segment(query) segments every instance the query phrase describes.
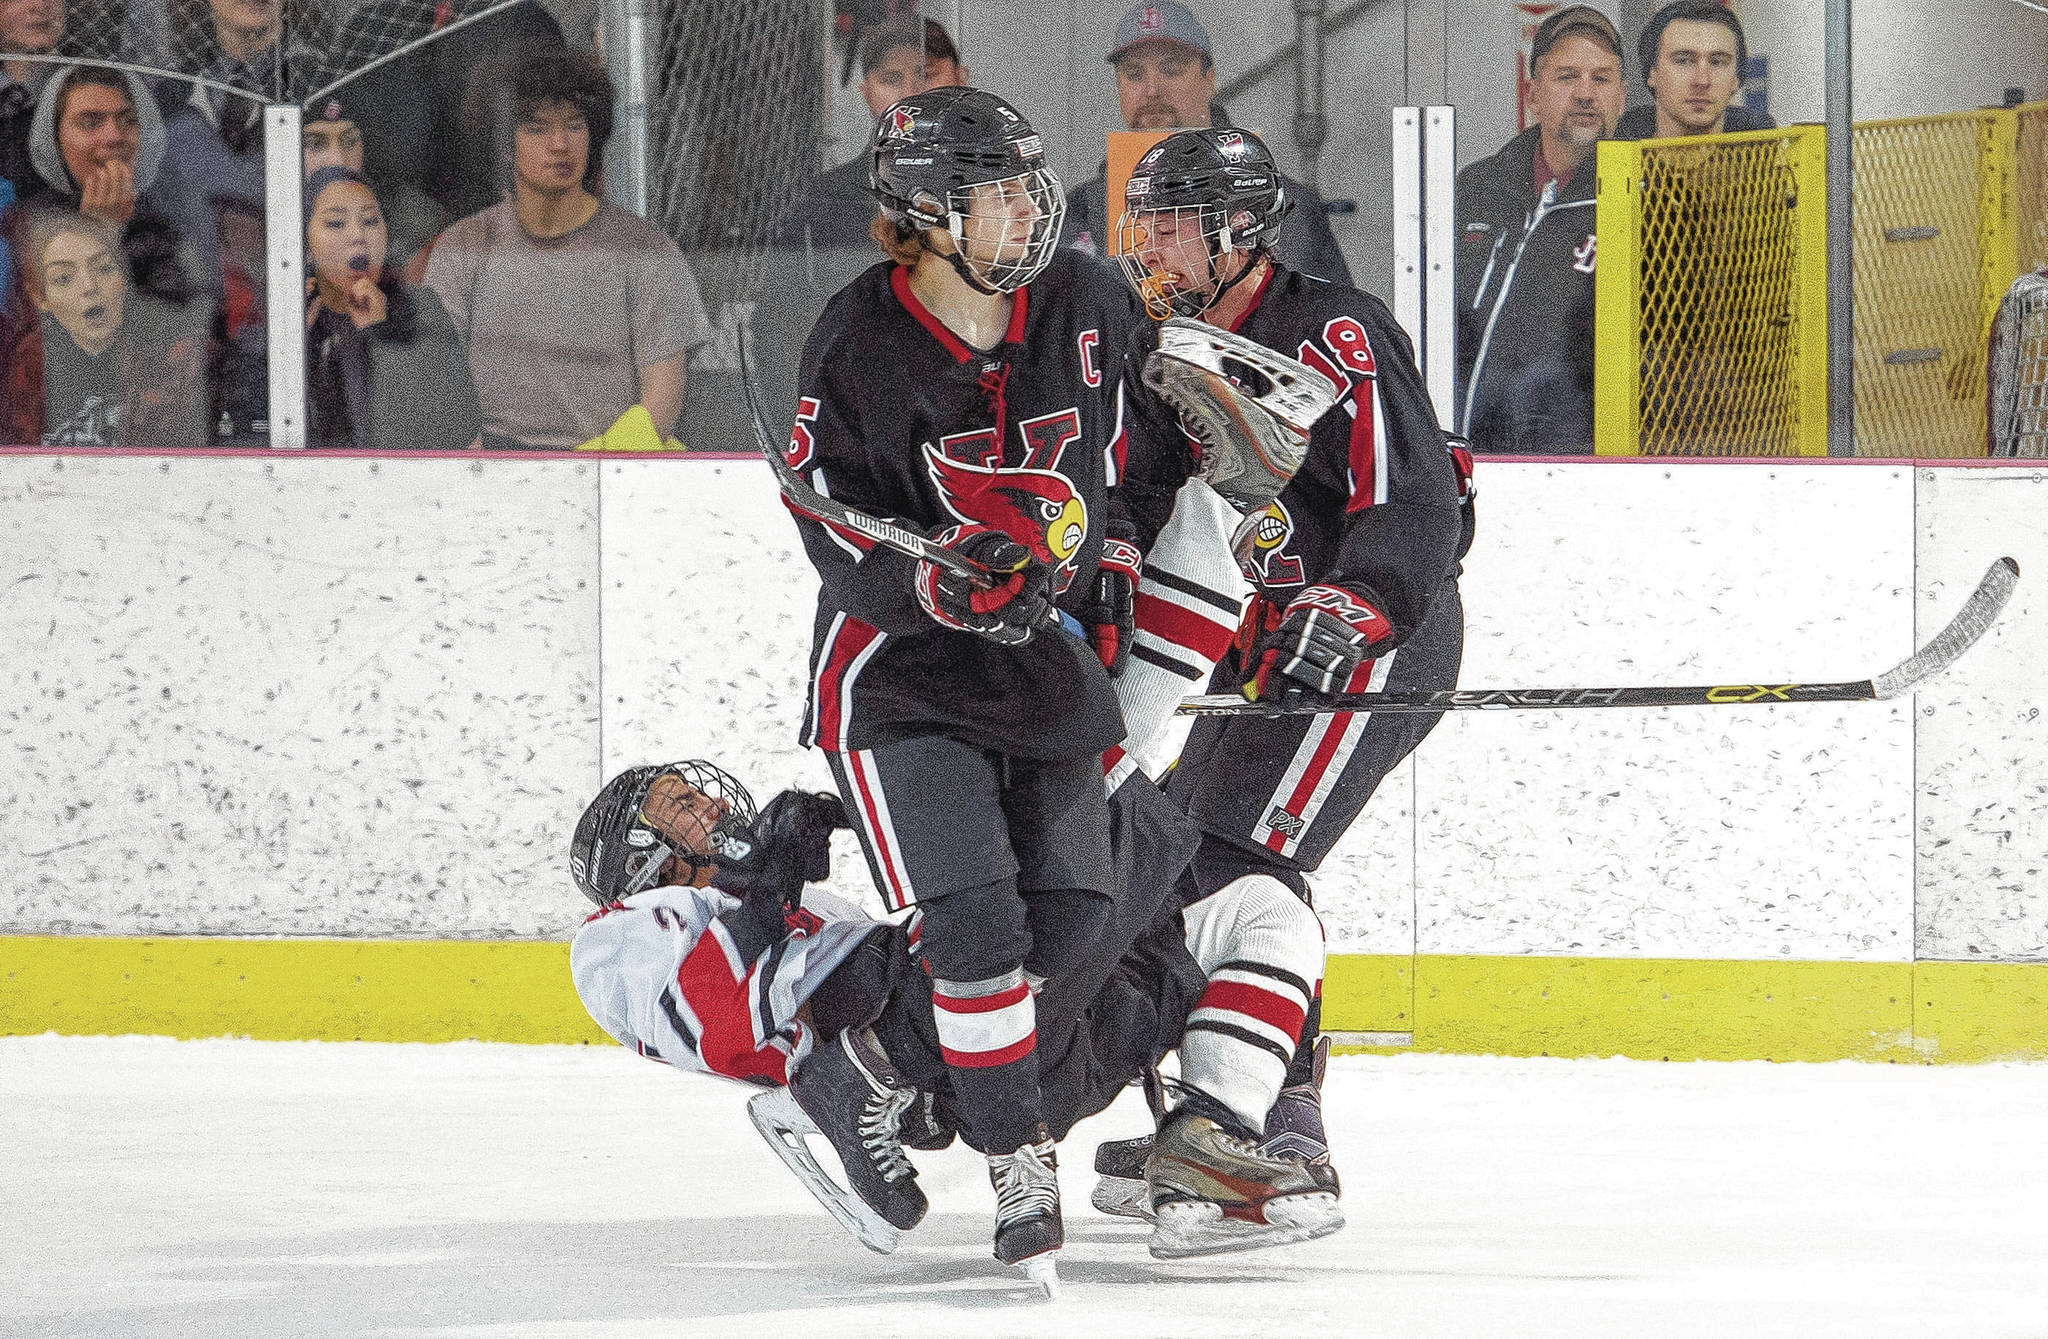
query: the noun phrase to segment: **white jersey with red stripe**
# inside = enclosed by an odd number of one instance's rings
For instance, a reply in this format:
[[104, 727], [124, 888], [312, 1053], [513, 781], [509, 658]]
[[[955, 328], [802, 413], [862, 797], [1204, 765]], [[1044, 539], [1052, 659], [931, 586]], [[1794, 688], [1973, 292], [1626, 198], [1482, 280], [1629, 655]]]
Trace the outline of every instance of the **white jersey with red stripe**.
[[742, 961], [719, 916], [739, 905], [738, 900], [715, 889], [672, 886], [649, 890], [600, 910], [587, 919], [571, 943], [571, 971], [577, 993], [593, 1020], [612, 1038], [648, 1057], [681, 1068], [762, 1084], [781, 1084], [814, 1044], [813, 1030], [798, 1018], [798, 1009], [879, 924], [851, 905], [823, 893], [809, 891], [789, 936], [771, 945], [751, 961]]

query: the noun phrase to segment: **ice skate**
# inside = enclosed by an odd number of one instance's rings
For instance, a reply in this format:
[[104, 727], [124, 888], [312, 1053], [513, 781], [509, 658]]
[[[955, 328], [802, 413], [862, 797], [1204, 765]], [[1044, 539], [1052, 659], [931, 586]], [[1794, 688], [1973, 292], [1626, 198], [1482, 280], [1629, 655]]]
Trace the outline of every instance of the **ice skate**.
[[[1149, 1196], [1145, 1183], [1145, 1166], [1154, 1146], [1155, 1134], [1149, 1133], [1135, 1138], [1103, 1142], [1096, 1150], [1094, 1166], [1098, 1179], [1091, 1196], [1091, 1202], [1098, 1211], [1115, 1216], [1149, 1220], [1152, 1216]], [[1154, 1064], [1141, 1072], [1140, 1081], [1156, 1128], [1165, 1118], [1165, 1090], [1157, 1068]]]
[[1332, 1163], [1320, 1107], [1320, 1093], [1329, 1057], [1329, 1037], [1318, 1037], [1312, 1053], [1310, 1082], [1283, 1088], [1267, 1117], [1258, 1150], [1267, 1155], [1301, 1163], [1324, 1189], [1335, 1195], [1341, 1194], [1338, 1175]]
[[1094, 1166], [1098, 1178], [1091, 1196], [1091, 1203], [1098, 1211], [1115, 1216], [1150, 1220], [1152, 1214], [1145, 1178], [1145, 1167], [1154, 1146], [1154, 1135], [1147, 1134], [1124, 1140], [1103, 1142], [1096, 1150]]
[[1024, 1145], [1011, 1154], [988, 1154], [989, 1175], [997, 1197], [994, 1255], [1004, 1263], [1020, 1267], [1032, 1281], [1039, 1284], [1049, 1299], [1059, 1295], [1055, 1255], [1064, 1242], [1054, 1142], [1048, 1138], [1039, 1143]]
[[1149, 1248], [1154, 1257], [1172, 1259], [1281, 1245], [1328, 1235], [1344, 1225], [1336, 1197], [1300, 1163], [1261, 1152], [1255, 1135], [1222, 1106], [1198, 1091], [1190, 1091], [1159, 1133], [1145, 1173], [1155, 1221]]
[[[788, 1087], [751, 1098], [748, 1109], [757, 1129], [832, 1215], [868, 1247], [884, 1254], [895, 1248], [898, 1231], [917, 1225], [929, 1207], [899, 1139], [899, 1119], [918, 1093], [904, 1084], [868, 1028], [846, 1031], [810, 1054]], [[822, 1134], [839, 1155], [848, 1182], [844, 1187], [832, 1179], [805, 1144], [804, 1135]]]

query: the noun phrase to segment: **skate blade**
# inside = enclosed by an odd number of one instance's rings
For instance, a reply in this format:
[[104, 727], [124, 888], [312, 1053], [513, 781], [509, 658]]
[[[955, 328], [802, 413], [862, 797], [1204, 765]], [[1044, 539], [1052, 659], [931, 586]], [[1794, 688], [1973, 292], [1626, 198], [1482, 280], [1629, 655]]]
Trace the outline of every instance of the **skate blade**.
[[1148, 1251], [1156, 1258], [1177, 1259], [1265, 1248], [1314, 1239], [1334, 1233], [1345, 1224], [1335, 1197], [1325, 1193], [1308, 1193], [1275, 1198], [1264, 1205], [1265, 1224], [1225, 1218], [1220, 1205], [1205, 1201], [1174, 1201], [1157, 1208]]
[[1126, 1218], [1148, 1220], [1152, 1218], [1147, 1185], [1142, 1179], [1099, 1176], [1091, 1196], [1092, 1207], [1105, 1214]]
[[870, 1250], [884, 1254], [897, 1250], [901, 1233], [836, 1180], [821, 1165], [805, 1141], [807, 1134], [823, 1137], [787, 1088], [776, 1088], [753, 1096], [748, 1103], [748, 1114], [758, 1132], [834, 1220]]
[[1044, 1300], [1049, 1302], [1059, 1300], [1062, 1294], [1056, 1261], [1057, 1251], [1050, 1251], [1019, 1262], [1016, 1267], [1022, 1271], [1029, 1281], [1037, 1285], [1041, 1290]]

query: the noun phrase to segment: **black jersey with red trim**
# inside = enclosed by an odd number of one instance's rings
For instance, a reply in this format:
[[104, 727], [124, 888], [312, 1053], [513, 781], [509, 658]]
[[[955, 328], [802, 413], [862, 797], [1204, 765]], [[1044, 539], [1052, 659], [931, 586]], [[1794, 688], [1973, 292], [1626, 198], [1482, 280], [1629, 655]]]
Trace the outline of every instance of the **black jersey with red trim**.
[[[1142, 318], [1115, 274], [1084, 256], [1062, 250], [1038, 278], [1016, 294], [1004, 343], [986, 353], [969, 348], [924, 307], [910, 287], [908, 270], [884, 261], [834, 296], [803, 350], [799, 406], [786, 458], [817, 490], [864, 512], [930, 533], [968, 521], [1002, 529], [1053, 569], [1057, 605], [1078, 608], [1092, 587], [1108, 516], [1109, 489], [1119, 481], [1127, 449], [1126, 351]], [[938, 735], [1021, 757], [1060, 760], [1095, 754], [1122, 739], [1123, 727], [1114, 692], [1097, 654], [1080, 637], [1049, 627], [1015, 648], [936, 624], [920, 607], [912, 589], [916, 559], [798, 511], [798, 530], [822, 581], [802, 742], [845, 752], [918, 736]]]
[[1275, 265], [1233, 330], [1267, 347], [1305, 362], [1337, 386], [1340, 405], [1315, 426], [1303, 466], [1274, 502], [1249, 549], [1256, 585], [1280, 605], [1308, 583], [1343, 584], [1370, 600], [1393, 621], [1398, 642], [1413, 632], [1471, 544], [1470, 457], [1451, 450], [1415, 364], [1411, 342], [1383, 303], [1370, 295]]

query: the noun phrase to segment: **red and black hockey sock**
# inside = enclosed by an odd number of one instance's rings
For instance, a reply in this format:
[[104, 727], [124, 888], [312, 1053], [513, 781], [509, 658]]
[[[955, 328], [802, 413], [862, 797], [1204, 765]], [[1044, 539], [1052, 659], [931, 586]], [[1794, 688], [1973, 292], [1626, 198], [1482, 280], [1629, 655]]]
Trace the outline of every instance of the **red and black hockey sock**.
[[1007, 1153], [1041, 1138], [1045, 1123], [1038, 1071], [1034, 999], [1021, 965], [999, 975], [974, 981], [958, 981], [934, 977], [933, 990], [934, 1017], [954, 1096], [953, 1110], [969, 1143], [985, 1153]]

